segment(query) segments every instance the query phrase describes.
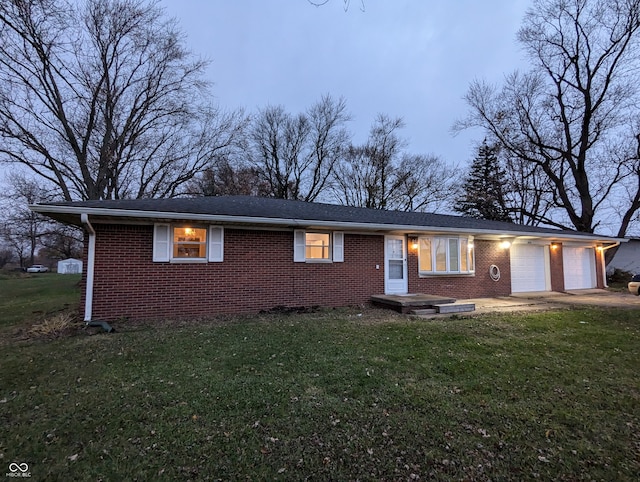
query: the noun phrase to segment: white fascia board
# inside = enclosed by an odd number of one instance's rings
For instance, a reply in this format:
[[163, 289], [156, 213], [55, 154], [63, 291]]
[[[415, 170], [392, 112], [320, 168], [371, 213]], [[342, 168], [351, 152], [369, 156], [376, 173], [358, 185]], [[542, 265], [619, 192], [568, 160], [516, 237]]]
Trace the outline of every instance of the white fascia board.
[[146, 218], [150, 220], [164, 219], [189, 220], [222, 224], [244, 224], [266, 226], [272, 225], [279, 226], [284, 225], [297, 228], [305, 228], [314, 227], [341, 230], [356, 230], [386, 232], [397, 231], [406, 234], [432, 234], [437, 233], [454, 234], [481, 235], [508, 238], [530, 237], [557, 240], [571, 239], [578, 241], [609, 242], [625, 242], [629, 240], [622, 238], [615, 238], [590, 234], [571, 234], [560, 231], [556, 233], [546, 233], [519, 231], [472, 229], [474, 230], [447, 227], [412, 225], [381, 224], [284, 218], [273, 218], [229, 215], [215, 215], [196, 213], [186, 213], [98, 208], [46, 205], [28, 205], [32, 211], [42, 213], [75, 214], [79, 215], [83, 213], [93, 216], [105, 216], [127, 218]]

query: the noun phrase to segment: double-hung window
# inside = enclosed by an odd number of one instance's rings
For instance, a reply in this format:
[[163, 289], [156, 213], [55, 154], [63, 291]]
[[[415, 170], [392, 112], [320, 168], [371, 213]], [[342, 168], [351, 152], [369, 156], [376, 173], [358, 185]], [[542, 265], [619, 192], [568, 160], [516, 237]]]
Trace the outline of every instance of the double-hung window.
[[206, 229], [202, 228], [186, 227], [173, 227], [172, 231], [173, 239], [173, 247], [172, 258], [177, 259], [195, 259], [199, 258], [206, 259], [206, 254], [207, 243]]
[[316, 231], [294, 230], [294, 262], [344, 262], [344, 232], [326, 232]]
[[330, 254], [330, 233], [315, 233], [305, 233], [305, 258], [309, 260], [325, 260], [327, 261], [331, 259]]
[[160, 262], [219, 262], [223, 261], [223, 245], [224, 231], [222, 226], [210, 226], [209, 227], [185, 225], [155, 224], [154, 228], [153, 241], [153, 262]]
[[419, 274], [423, 275], [446, 274], [474, 274], [475, 268], [473, 237], [451, 236], [448, 237], [440, 236], [419, 237], [418, 243], [419, 265]]

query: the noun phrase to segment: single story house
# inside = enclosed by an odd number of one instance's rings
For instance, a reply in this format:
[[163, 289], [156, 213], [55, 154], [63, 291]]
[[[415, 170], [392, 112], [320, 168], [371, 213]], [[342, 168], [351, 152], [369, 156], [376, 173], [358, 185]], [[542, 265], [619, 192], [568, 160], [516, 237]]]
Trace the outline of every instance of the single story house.
[[72, 258], [62, 260], [58, 261], [57, 266], [57, 273], [64, 274], [75, 274], [82, 273], [82, 268], [83, 264], [82, 260]]
[[87, 201], [31, 205], [31, 209], [60, 221], [85, 227], [85, 245], [82, 300], [86, 320], [181, 318], [252, 312], [280, 307], [323, 306], [332, 307], [367, 304], [373, 295], [424, 293], [461, 299], [502, 296], [517, 292], [604, 288], [605, 280], [603, 251], [622, 240], [590, 234], [447, 215], [379, 210], [247, 196]]

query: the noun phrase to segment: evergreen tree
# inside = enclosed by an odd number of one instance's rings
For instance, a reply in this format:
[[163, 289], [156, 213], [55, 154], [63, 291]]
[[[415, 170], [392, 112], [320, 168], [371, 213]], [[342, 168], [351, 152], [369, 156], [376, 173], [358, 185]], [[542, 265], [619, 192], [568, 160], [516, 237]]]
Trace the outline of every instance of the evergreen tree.
[[456, 198], [454, 210], [462, 214], [476, 218], [501, 221], [512, 221], [507, 208], [503, 189], [506, 184], [505, 172], [501, 167], [497, 156], [498, 150], [497, 145], [489, 146], [485, 140], [478, 149], [478, 154], [474, 160], [464, 182], [461, 195]]

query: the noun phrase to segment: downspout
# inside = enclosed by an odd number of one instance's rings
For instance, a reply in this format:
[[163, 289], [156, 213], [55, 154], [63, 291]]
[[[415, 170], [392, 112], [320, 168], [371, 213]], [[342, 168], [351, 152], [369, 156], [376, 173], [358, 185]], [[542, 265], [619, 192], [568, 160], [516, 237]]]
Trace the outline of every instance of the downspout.
[[90, 222], [87, 213], [81, 213], [81, 221], [89, 233], [89, 238], [87, 260], [87, 270], [85, 296], [85, 308], [84, 319], [86, 326], [98, 327], [102, 327], [104, 331], [110, 333], [115, 331], [107, 322], [101, 321], [92, 321], [92, 312], [94, 285], [95, 250], [95, 242], [96, 234], [94, 229]]
[[602, 268], [603, 284], [606, 289], [608, 286], [607, 281], [606, 270], [606, 266], [604, 252], [610, 249], [618, 246], [622, 243], [619, 241], [611, 245], [604, 247], [601, 248], [601, 258]]
[[87, 213], [81, 213], [81, 221], [87, 230], [89, 234], [87, 261], [87, 269], [85, 301], [84, 321], [87, 322], [91, 321], [92, 315], [93, 294], [94, 286], [95, 247], [95, 240], [96, 234], [94, 229], [90, 222]]

